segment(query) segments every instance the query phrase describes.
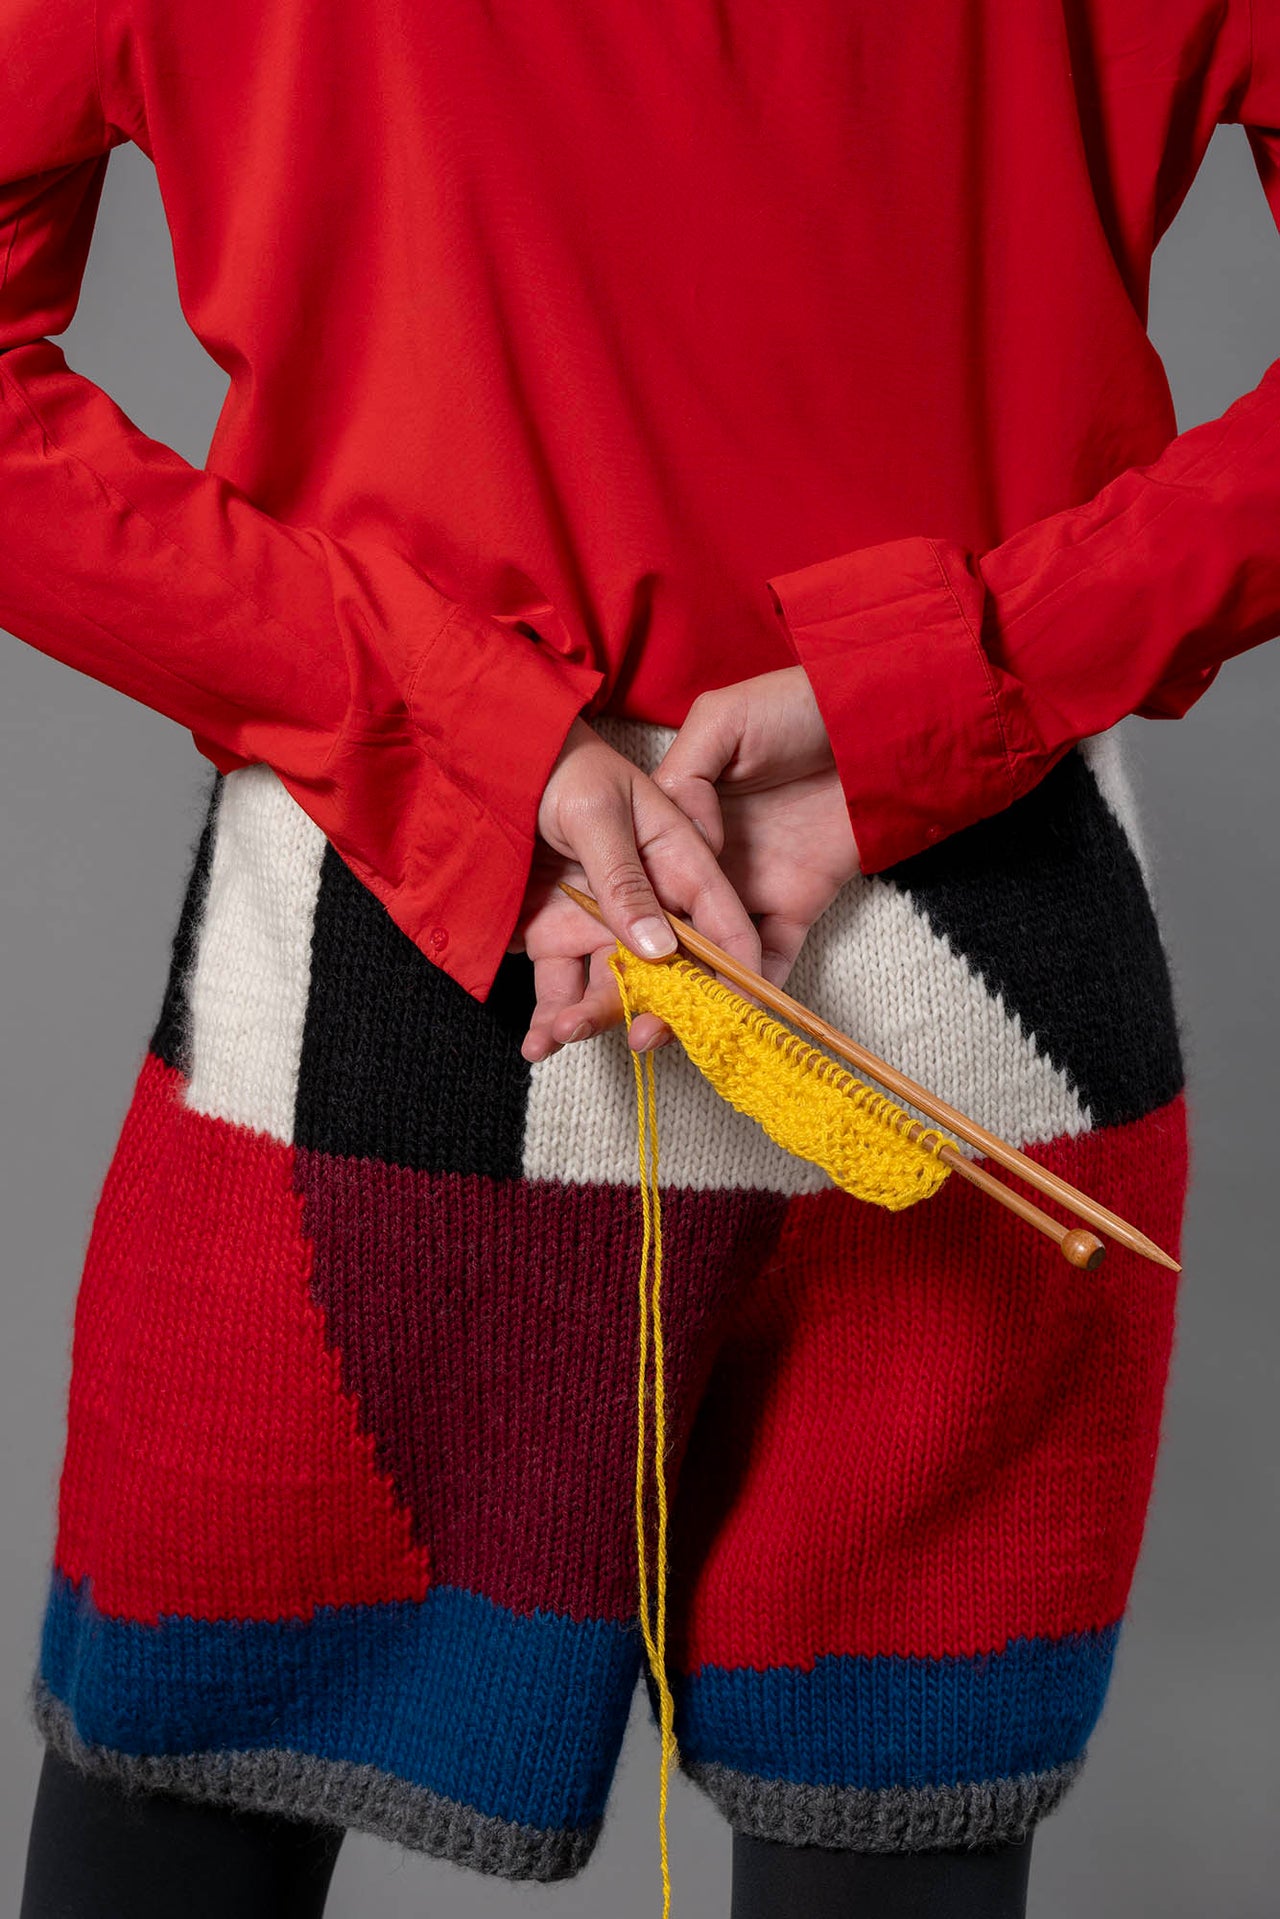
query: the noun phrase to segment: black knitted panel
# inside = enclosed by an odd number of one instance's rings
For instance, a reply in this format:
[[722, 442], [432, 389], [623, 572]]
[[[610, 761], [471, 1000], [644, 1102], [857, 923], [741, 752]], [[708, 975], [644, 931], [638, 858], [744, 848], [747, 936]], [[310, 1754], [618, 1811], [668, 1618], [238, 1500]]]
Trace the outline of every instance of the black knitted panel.
[[902, 889], [926, 918], [1032, 1035], [1040, 1052], [1069, 1078], [1097, 1126], [1138, 1119], [1174, 1097], [1183, 1086], [1183, 1060], [1166, 956], [1138, 859], [1080, 752], [1072, 749], [1037, 787], [1011, 806], [884, 872], [882, 877]]
[[215, 770], [202, 826], [194, 852], [177, 928], [172, 943], [170, 964], [159, 1018], [149, 1041], [149, 1050], [170, 1067], [189, 1077], [191, 1068], [187, 980], [195, 958], [197, 932], [207, 893], [216, 818], [224, 776]]
[[518, 1051], [534, 1007], [531, 964], [523, 953], [506, 955], [483, 1006], [425, 956], [333, 850], [325, 847], [313, 933], [311, 981], [302, 1044], [295, 1126], [297, 1146], [341, 1155], [371, 1157], [415, 1170], [482, 1174], [499, 1178], [520, 1176], [530, 1070]]

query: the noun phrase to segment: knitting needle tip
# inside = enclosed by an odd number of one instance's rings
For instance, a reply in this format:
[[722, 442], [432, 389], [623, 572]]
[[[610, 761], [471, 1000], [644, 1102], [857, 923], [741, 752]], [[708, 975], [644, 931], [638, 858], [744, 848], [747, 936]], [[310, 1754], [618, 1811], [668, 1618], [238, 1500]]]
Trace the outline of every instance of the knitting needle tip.
[[1175, 1273], [1181, 1273], [1182, 1269], [1181, 1264], [1167, 1254], [1153, 1242], [1147, 1239], [1145, 1248], [1139, 1248], [1135, 1250], [1145, 1251], [1145, 1255], [1154, 1262]]

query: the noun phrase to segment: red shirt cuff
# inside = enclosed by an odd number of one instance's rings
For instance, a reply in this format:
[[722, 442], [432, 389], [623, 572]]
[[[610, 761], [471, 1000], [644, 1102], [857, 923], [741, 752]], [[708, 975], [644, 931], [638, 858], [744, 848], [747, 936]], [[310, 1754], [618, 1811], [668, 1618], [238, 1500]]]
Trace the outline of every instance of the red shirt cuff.
[[[978, 638], [979, 584], [967, 578], [954, 583], [933, 540], [916, 535], [869, 546], [776, 575], [768, 581], [794, 654], [806, 671], [829, 734], [864, 873], [877, 872], [928, 847], [961, 827], [1006, 807], [1019, 793], [993, 670]], [[972, 609], [964, 603], [966, 584], [976, 597]]]
[[[295, 793], [350, 867], [423, 953], [479, 1001], [485, 999], [513, 934], [531, 868], [542, 792], [574, 719], [603, 682], [601, 672], [561, 656], [546, 643], [514, 635], [508, 626], [458, 606], [435, 635], [414, 670], [402, 702], [362, 713], [345, 730], [325, 768], [326, 782], [341, 803], [327, 822], [314, 785]], [[432, 673], [432, 655], [437, 647], [448, 648], [448, 670]]]

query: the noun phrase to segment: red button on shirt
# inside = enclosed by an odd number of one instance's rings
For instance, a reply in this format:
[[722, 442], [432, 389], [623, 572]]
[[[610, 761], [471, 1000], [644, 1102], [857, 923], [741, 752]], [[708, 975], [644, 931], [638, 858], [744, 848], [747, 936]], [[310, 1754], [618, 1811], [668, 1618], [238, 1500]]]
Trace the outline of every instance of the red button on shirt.
[[[538, 797], [575, 713], [605, 709], [678, 725], [698, 691], [801, 660], [827, 720], [864, 868], [871, 872], [1010, 802], [1079, 739], [1132, 712], [1176, 716], [1200, 696], [1225, 658], [1280, 631], [1280, 369], [1216, 420], [1178, 436], [1164, 373], [1144, 327], [1150, 259], [1220, 120], [1243, 122], [1269, 202], [1280, 215], [1280, 6], [1245, 0], [966, 0], [879, 7], [834, 0], [491, 8], [454, 0], [408, 9], [311, 0], [0, 0], [0, 620], [22, 639], [170, 714], [223, 769], [264, 760], [424, 951], [448, 920], [448, 970], [477, 996], [486, 992], [513, 931], [534, 845]], [[187, 320], [232, 380], [204, 469], [146, 436], [52, 341], [72, 317], [110, 150], [131, 139], [155, 161]]]

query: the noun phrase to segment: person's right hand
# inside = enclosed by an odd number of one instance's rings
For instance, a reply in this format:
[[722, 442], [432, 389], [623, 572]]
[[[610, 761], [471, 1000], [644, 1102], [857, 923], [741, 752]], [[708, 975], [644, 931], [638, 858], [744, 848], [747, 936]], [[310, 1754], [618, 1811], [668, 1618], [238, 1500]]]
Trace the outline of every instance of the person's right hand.
[[[572, 1040], [585, 1039], [619, 1022], [623, 1013], [607, 960], [616, 940], [641, 956], [657, 958], [676, 950], [676, 938], [662, 907], [680, 915], [750, 968], [760, 967], [760, 942], [753, 923], [699, 829], [644, 773], [579, 718], [574, 722], [544, 790], [538, 816], [539, 844], [512, 948], [527, 951], [533, 962], [536, 1006], [521, 1052], [528, 1061], [544, 1060]], [[663, 1042], [670, 1032], [656, 1016], [641, 1013], [631, 1024], [630, 1043], [638, 1052]], [[603, 925], [558, 890], [562, 878], [595, 896], [604, 916]]]

